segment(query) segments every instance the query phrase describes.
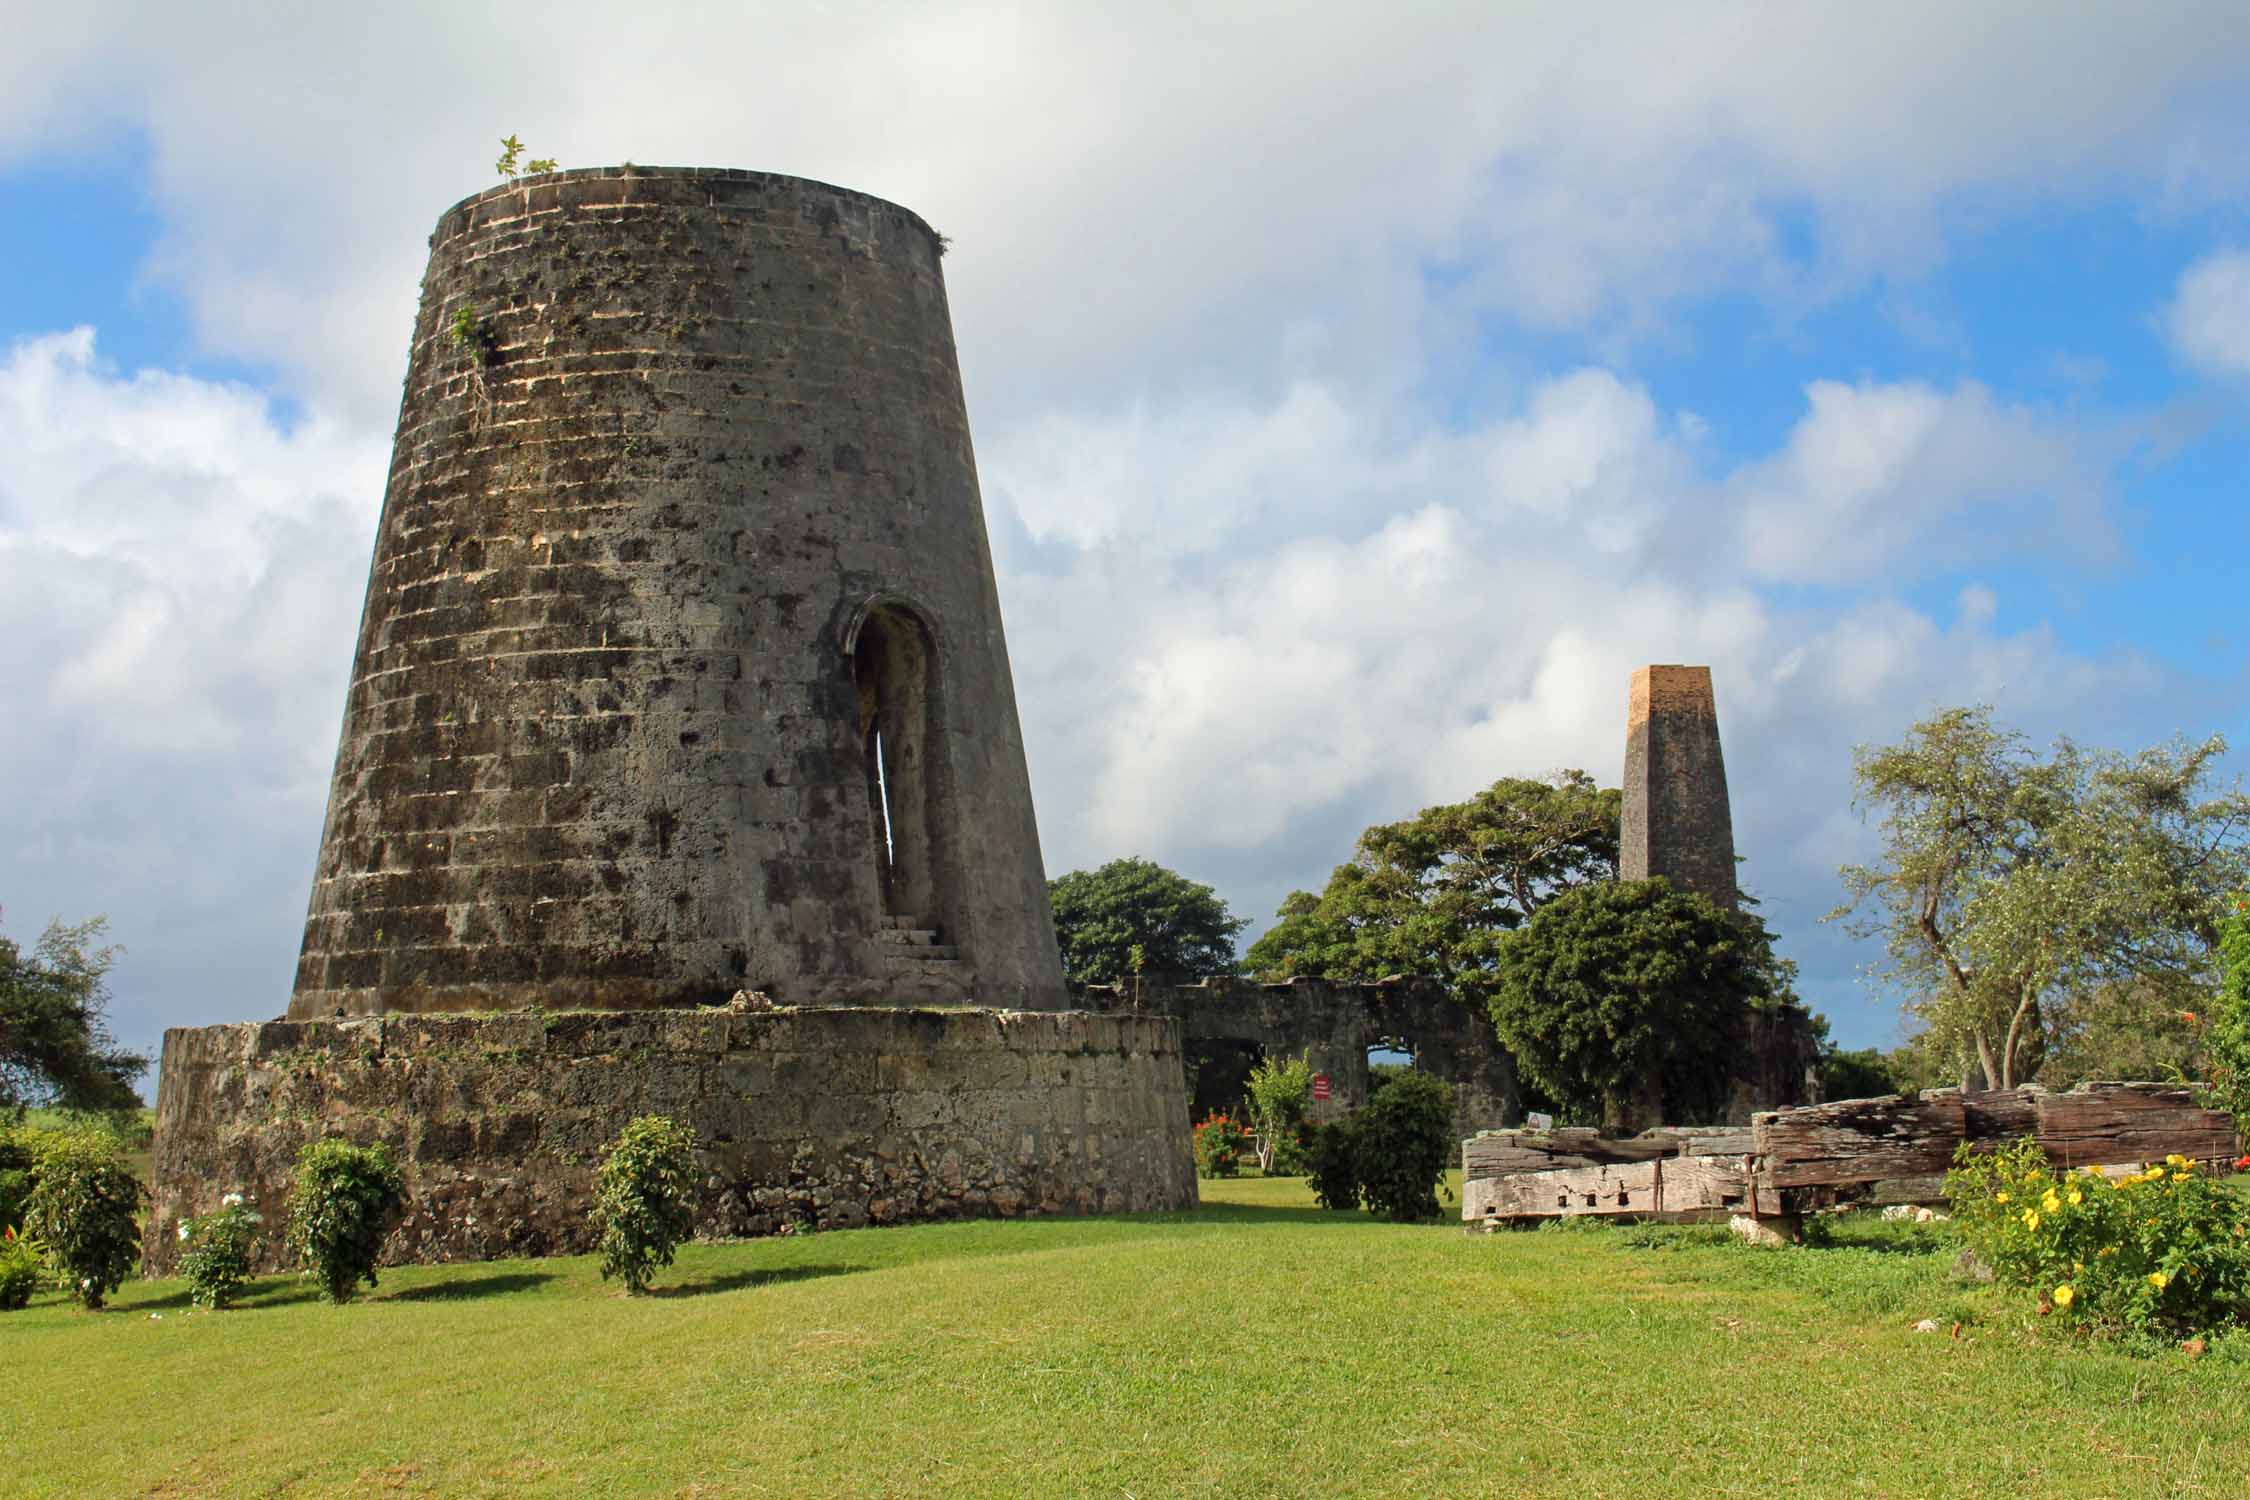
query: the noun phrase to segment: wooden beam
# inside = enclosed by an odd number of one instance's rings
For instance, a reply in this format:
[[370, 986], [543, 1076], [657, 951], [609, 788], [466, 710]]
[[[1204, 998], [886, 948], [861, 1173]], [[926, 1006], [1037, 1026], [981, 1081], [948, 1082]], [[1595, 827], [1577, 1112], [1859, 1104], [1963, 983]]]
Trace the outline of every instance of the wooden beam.
[[1548, 1218], [1593, 1215], [1642, 1216], [1743, 1209], [1750, 1191], [1744, 1158], [1698, 1157], [1522, 1173], [1464, 1183], [1464, 1218], [1471, 1220], [1498, 1218]]

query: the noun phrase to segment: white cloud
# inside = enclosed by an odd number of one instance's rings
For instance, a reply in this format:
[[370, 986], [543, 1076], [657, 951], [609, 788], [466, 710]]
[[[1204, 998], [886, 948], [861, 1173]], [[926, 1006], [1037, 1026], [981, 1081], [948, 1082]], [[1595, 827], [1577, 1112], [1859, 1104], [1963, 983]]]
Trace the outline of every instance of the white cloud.
[[0, 361], [0, 631], [10, 644], [0, 663], [0, 795], [10, 810], [0, 847], [10, 886], [9, 932], [22, 939], [48, 918], [108, 911], [131, 956], [119, 977], [121, 1030], [148, 1041], [159, 1021], [236, 1019], [280, 1009], [317, 836], [386, 456], [382, 445], [314, 416], [285, 432], [256, 392], [169, 374], [112, 372], [99, 362], [92, 329], [20, 341]]
[[1411, 379], [1423, 355], [1457, 346], [1479, 317], [1631, 335], [1663, 324], [1679, 298], [1748, 287], [1784, 308], [1935, 263], [1955, 205], [2132, 192], [2159, 206], [2234, 189], [2204, 167], [2230, 142], [2221, 105], [2250, 81], [2250, 11], [2223, 3], [2081, 10], [2063, 27], [2032, 0], [1959, 8], [1416, 6], [1382, 16], [1347, 6], [1052, 6], [655, 8], [626, 28], [590, 0], [469, 9], [433, 3], [384, 8], [53, 6], [19, 18], [0, 61], [0, 163], [106, 130], [145, 133], [167, 231], [157, 270], [185, 292], [211, 349], [283, 365], [307, 393], [374, 423], [389, 419], [424, 233], [446, 203], [484, 184], [496, 137], [510, 130], [569, 163], [633, 160], [747, 165], [823, 177], [899, 198], [958, 240], [950, 272], [979, 411], [1010, 418], [1062, 386], [1111, 408], [1192, 368], [1265, 393], [1298, 377]]
[[[1826, 582], [1948, 570], [1985, 556], [2053, 552], [2098, 560], [2111, 556], [2116, 540], [2103, 504], [2118, 438], [2075, 428], [2026, 408], [2001, 404], [1974, 382], [1944, 393], [1919, 382], [1850, 385], [1818, 380], [1805, 390], [1810, 409], [1779, 454], [1733, 475], [1728, 485], [1739, 508], [1739, 535], [1752, 571], [1776, 580]], [[1927, 543], [1938, 547], [1935, 556], [1914, 555]]]
[[2161, 317], [2163, 328], [2173, 347], [2187, 362], [2210, 375], [2233, 378], [2250, 376], [2250, 250], [2234, 249], [2212, 253], [2189, 266], [2178, 279], [2174, 298]]
[[[1818, 580], [1952, 571], [1976, 551], [1963, 537], [1995, 541], [2028, 528], [2068, 535], [2067, 557], [2098, 556], [2107, 533], [2105, 448], [2044, 413], [1998, 408], [1981, 389], [1817, 384], [1779, 452], [1719, 475], [1642, 388], [1607, 371], [1581, 370], [1533, 387], [1520, 406], [1468, 431], [1421, 429], [1372, 400], [1295, 388], [1267, 409], [1169, 416], [1139, 409], [1109, 432], [1081, 419], [1068, 442], [997, 443], [986, 459], [988, 489], [1020, 511], [1025, 493], [1098, 497], [1077, 511], [1110, 518], [1005, 571], [1016, 659], [1052, 855], [1066, 865], [1130, 844], [1238, 849], [1277, 837], [1296, 818], [1334, 816], [1347, 841], [1368, 809], [1459, 797], [1493, 776], [1581, 763], [1614, 776], [1625, 676], [1647, 660], [1709, 661], [1728, 699], [1755, 720], [1782, 699], [1815, 694], [1831, 724], [1891, 733], [1954, 681], [1962, 698], [2042, 691], [2072, 659], [2045, 636], [1993, 637], [1991, 591], [1969, 586], [1953, 629], [1876, 594], [1869, 602], [1787, 613], [1760, 599], [1756, 579]], [[1849, 743], [1829, 733], [1830, 781], [1847, 768]], [[1304, 428], [1307, 408], [1345, 416]]]

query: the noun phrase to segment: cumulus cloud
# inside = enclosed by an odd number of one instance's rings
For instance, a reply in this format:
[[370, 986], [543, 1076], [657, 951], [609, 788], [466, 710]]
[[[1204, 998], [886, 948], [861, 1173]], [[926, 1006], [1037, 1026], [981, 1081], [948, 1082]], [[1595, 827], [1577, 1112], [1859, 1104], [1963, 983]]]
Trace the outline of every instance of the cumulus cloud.
[[0, 852], [10, 875], [8, 930], [20, 940], [49, 918], [108, 912], [132, 956], [119, 978], [121, 1032], [146, 1043], [163, 1023], [272, 1014], [284, 993], [317, 834], [386, 456], [383, 446], [314, 415], [285, 431], [264, 398], [248, 389], [157, 372], [119, 373], [100, 362], [92, 329], [18, 341], [0, 361], [0, 631], [10, 643], [0, 665], [0, 793], [10, 810]]
[[[2055, 414], [2000, 406], [1977, 387], [1819, 383], [1775, 452], [1716, 469], [1697, 425], [1612, 370], [1581, 369], [1535, 385], [1515, 407], [1462, 430], [1419, 425], [1362, 393], [1291, 391], [1261, 411], [1136, 413], [1110, 431], [1078, 421], [1071, 440], [996, 443], [984, 463], [996, 510], [1100, 515], [1101, 526], [1026, 523], [1065, 540], [1031, 555], [1001, 550], [1011, 636], [1050, 862], [1062, 869], [1136, 849], [1193, 854], [1203, 878], [1240, 871], [1244, 908], [1262, 917], [1288, 883], [1313, 883], [1366, 823], [1465, 795], [1496, 777], [1579, 765], [1611, 780], [1619, 773], [1627, 674], [1646, 661], [1709, 662], [1717, 674], [1747, 848], [1794, 915], [1817, 914], [1831, 896], [1835, 829], [1805, 845], [1806, 810], [1846, 805], [1851, 746], [1897, 735], [1915, 715], [1950, 702], [1997, 700], [2029, 726], [2056, 725], [2103, 703], [2125, 716], [2162, 698], [2165, 675], [2137, 657], [2089, 663], [2039, 629], [1998, 632], [1996, 590], [1971, 578], [1949, 623], [1875, 588], [1827, 605], [1776, 604], [1760, 584], [1956, 573], [2011, 536], [2057, 537], [2068, 561], [2105, 557], [2110, 438], [2077, 434]], [[1277, 848], [1312, 852], [1287, 873], [1267, 868]], [[1298, 486], [1343, 506], [1289, 507]]]
[[[1748, 287], [1782, 309], [1935, 262], [1955, 203], [2136, 191], [2156, 201], [2232, 190], [2196, 164], [2224, 156], [2213, 109], [2250, 82], [2250, 11], [2223, 3], [2085, 10], [2060, 27], [2032, 0], [1876, 8], [1415, 6], [1371, 23], [1356, 8], [1242, 5], [657, 8], [625, 28], [590, 0], [521, 7], [129, 7], [90, 2], [21, 16], [0, 59], [0, 163], [102, 130], [143, 132], [167, 229], [156, 271], [185, 294], [212, 349], [280, 364], [315, 395], [377, 423], [389, 417], [423, 235], [446, 203], [484, 184], [496, 137], [510, 130], [567, 163], [635, 160], [750, 165], [843, 181], [908, 202], [958, 241], [951, 273], [980, 407], [1006, 416], [1039, 405], [1060, 384], [1113, 405], [1186, 368], [1257, 384], [1377, 368], [1401, 380], [1476, 317], [1623, 334], [1661, 325], [1680, 298]], [[228, 96], [259, 98], [256, 111], [213, 107]]]
[[[2104, 504], [2118, 438], [2085, 431], [2023, 407], [2003, 405], [1974, 382], [1944, 393], [1918, 381], [1887, 384], [1817, 381], [1806, 389], [1809, 410], [1780, 453], [1729, 478], [1740, 541], [1755, 574], [1780, 581], [1825, 582], [1954, 569], [1965, 560], [2057, 548], [2099, 561], [2112, 554], [2116, 540]], [[1937, 536], [1945, 543], [1936, 558], [1915, 558], [1918, 544]]]
[[2161, 325], [2175, 351], [2191, 365], [2208, 374], [2224, 378], [2250, 377], [2250, 250], [2232, 249], [2213, 253], [2189, 266], [2179, 277], [2173, 299], [2162, 314]]

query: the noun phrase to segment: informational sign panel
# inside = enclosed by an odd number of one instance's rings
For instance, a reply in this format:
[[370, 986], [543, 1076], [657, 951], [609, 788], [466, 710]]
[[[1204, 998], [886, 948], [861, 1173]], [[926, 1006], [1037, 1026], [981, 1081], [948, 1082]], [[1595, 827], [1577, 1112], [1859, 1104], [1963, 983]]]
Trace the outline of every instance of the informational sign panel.
[[1332, 1095], [1332, 1085], [1330, 1076], [1325, 1074], [1315, 1074], [1312, 1080], [1312, 1098], [1316, 1101], [1328, 1101]]
[[1525, 1128], [1535, 1131], [1550, 1131], [1555, 1127], [1552, 1115], [1539, 1112], [1527, 1112], [1524, 1122]]

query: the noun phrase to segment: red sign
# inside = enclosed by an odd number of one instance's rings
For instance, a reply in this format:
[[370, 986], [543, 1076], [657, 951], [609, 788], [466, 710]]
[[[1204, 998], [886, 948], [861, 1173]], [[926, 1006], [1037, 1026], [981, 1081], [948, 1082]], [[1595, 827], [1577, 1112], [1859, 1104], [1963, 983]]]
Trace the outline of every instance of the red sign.
[[1325, 1074], [1315, 1074], [1312, 1080], [1312, 1098], [1316, 1101], [1328, 1101], [1331, 1097], [1331, 1078]]

